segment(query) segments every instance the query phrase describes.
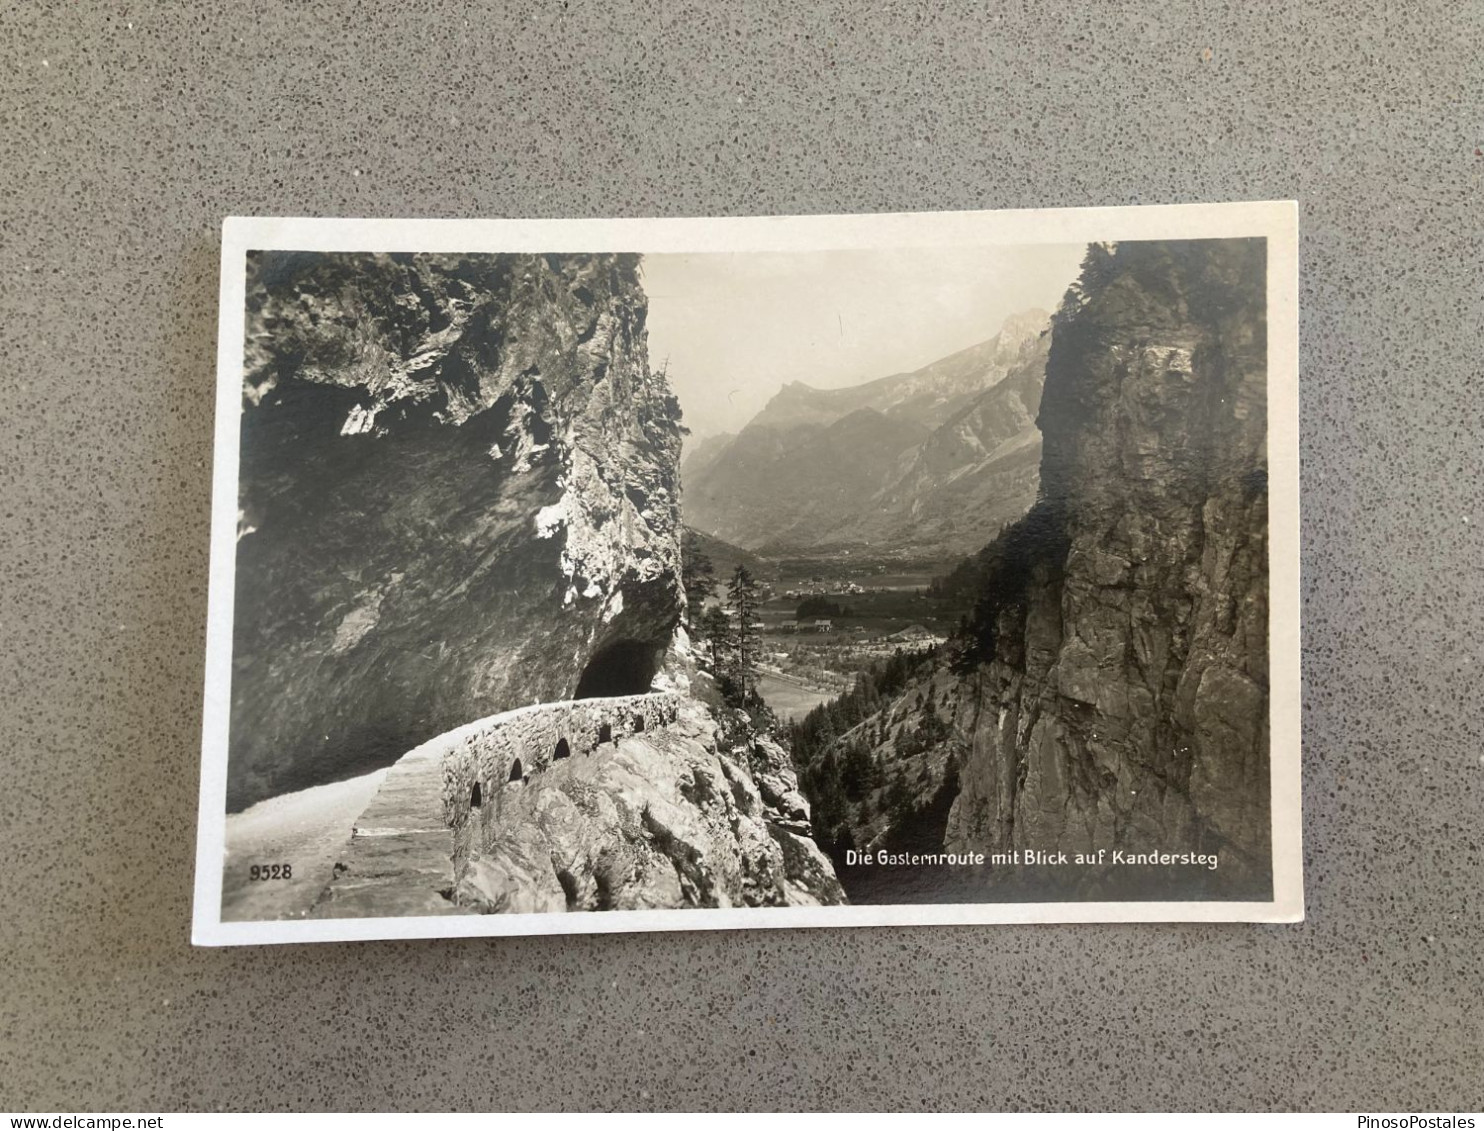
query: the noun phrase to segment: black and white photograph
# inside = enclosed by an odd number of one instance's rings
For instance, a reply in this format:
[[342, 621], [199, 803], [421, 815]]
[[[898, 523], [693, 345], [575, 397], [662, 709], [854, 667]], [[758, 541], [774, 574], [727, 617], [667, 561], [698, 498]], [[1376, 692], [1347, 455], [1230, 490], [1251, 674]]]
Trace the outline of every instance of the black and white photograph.
[[511, 222], [228, 220], [224, 242], [212, 589], [195, 937], [204, 944], [402, 936], [899, 923], [1301, 918], [1298, 831], [1295, 224], [1289, 204], [673, 221]]

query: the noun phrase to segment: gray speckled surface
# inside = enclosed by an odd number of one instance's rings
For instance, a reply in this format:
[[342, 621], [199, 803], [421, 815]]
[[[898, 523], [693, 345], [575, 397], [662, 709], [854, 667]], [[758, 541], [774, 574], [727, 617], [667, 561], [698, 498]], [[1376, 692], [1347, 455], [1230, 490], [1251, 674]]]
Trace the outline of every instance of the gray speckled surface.
[[[1483, 715], [1484, 481], [1484, 267], [1484, 8], [1477, 2], [1011, 4], [739, 5], [538, 4], [485, 7], [418, 2], [359, 4], [14, 4], [0, 15], [0, 247], [0, 468], [0, 714], [0, 1108], [79, 1110], [286, 1106], [1225, 1106], [1402, 1109], [1484, 1106]], [[218, 227], [223, 214], [638, 215], [1104, 204], [1291, 197], [1302, 200], [1306, 821], [1309, 921], [1300, 927], [1184, 926], [863, 930], [191, 950], [188, 935], [205, 599]]]

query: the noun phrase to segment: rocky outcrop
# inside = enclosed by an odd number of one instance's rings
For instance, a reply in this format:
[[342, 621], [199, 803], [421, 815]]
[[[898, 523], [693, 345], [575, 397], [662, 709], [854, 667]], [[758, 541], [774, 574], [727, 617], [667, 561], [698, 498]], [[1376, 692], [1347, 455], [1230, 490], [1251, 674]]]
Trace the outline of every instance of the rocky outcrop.
[[820, 839], [840, 861], [845, 846], [958, 852], [1188, 852], [1217, 855], [1218, 868], [959, 870], [912, 890], [881, 869], [840, 870], [854, 902], [1039, 898], [1266, 898], [1270, 891], [1265, 266], [1262, 241], [1201, 241], [1092, 247], [1079, 282], [1053, 322], [1039, 421], [1045, 436], [1037, 503], [945, 581], [944, 591], [977, 596], [973, 614], [941, 653], [901, 657], [870, 673], [823, 718], [807, 720], [794, 736]]
[[359, 821], [330, 882], [311, 913], [322, 918], [711, 907], [819, 905], [844, 902], [830, 863], [809, 838], [810, 814], [786, 753], [772, 740], [732, 725], [725, 736], [705, 707], [674, 692], [534, 705], [474, 722], [427, 742], [398, 761]]
[[1055, 320], [1040, 418], [1044, 439], [1040, 502], [982, 555], [982, 596], [961, 668], [973, 711], [957, 721], [971, 744], [944, 838], [949, 849], [1192, 850], [1220, 853], [1220, 871], [1201, 878], [1208, 891], [1261, 896], [1269, 887], [1265, 258], [1263, 241], [1199, 241], [1092, 247], [1079, 286]]
[[648, 369], [645, 302], [634, 256], [323, 255], [274, 252], [250, 255], [228, 807], [392, 763], [419, 742], [465, 722], [527, 702], [646, 691], [679, 619], [678, 408], [662, 377]]
[[736, 437], [699, 444], [686, 464], [685, 505], [687, 524], [744, 548], [778, 554], [828, 555], [869, 548], [874, 557], [936, 562], [971, 552], [983, 544], [985, 533], [1021, 515], [1036, 496], [1040, 435], [1035, 423], [1046, 358], [1046, 313], [1030, 311], [1009, 318], [995, 337], [918, 370], [847, 388], [822, 390], [796, 382], [784, 387]]
[[508, 782], [495, 791], [458, 864], [454, 903], [479, 912], [584, 911], [843, 904], [845, 897], [829, 861], [808, 836], [808, 806], [793, 783], [776, 774], [752, 774], [745, 758], [719, 748], [715, 725], [703, 709], [693, 704], [674, 725], [622, 736], [584, 756], [562, 760], [529, 780]]

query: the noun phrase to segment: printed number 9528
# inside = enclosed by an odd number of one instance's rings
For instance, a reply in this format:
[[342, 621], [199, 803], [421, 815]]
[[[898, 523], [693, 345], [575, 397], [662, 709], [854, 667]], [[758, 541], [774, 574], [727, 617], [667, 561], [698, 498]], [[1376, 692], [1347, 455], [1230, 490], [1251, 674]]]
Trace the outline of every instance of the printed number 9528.
[[252, 865], [249, 869], [249, 877], [251, 881], [264, 881], [282, 879], [286, 880], [292, 878], [292, 864], [257, 865]]

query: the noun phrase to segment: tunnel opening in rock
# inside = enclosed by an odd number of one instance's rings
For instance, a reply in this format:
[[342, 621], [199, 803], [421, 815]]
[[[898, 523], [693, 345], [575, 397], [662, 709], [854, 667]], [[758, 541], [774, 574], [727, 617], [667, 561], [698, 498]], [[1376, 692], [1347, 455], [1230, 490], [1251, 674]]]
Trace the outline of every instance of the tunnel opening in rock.
[[480, 782], [475, 782], [472, 787], [470, 797], [470, 808], [480, 808], [482, 804], [482, 792]]
[[599, 650], [588, 663], [579, 679], [574, 698], [581, 699], [643, 694], [651, 690], [652, 681], [658, 669], [661, 652], [655, 645], [627, 638], [613, 643]]
[[613, 742], [613, 732], [611, 724], [607, 723], [603, 723], [599, 728], [598, 739], [599, 744], [607, 744]]
[[515, 758], [510, 770], [508, 780], [513, 783], [522, 780], [523, 776], [523, 771], [522, 764], [519, 758]]
[[634, 733], [643, 733], [645, 730], [645, 717], [641, 714], [636, 714], [633, 718], [633, 729]]
[[561, 760], [569, 757], [571, 752], [569, 742], [564, 736], [557, 742], [554, 753], [554, 760]]

